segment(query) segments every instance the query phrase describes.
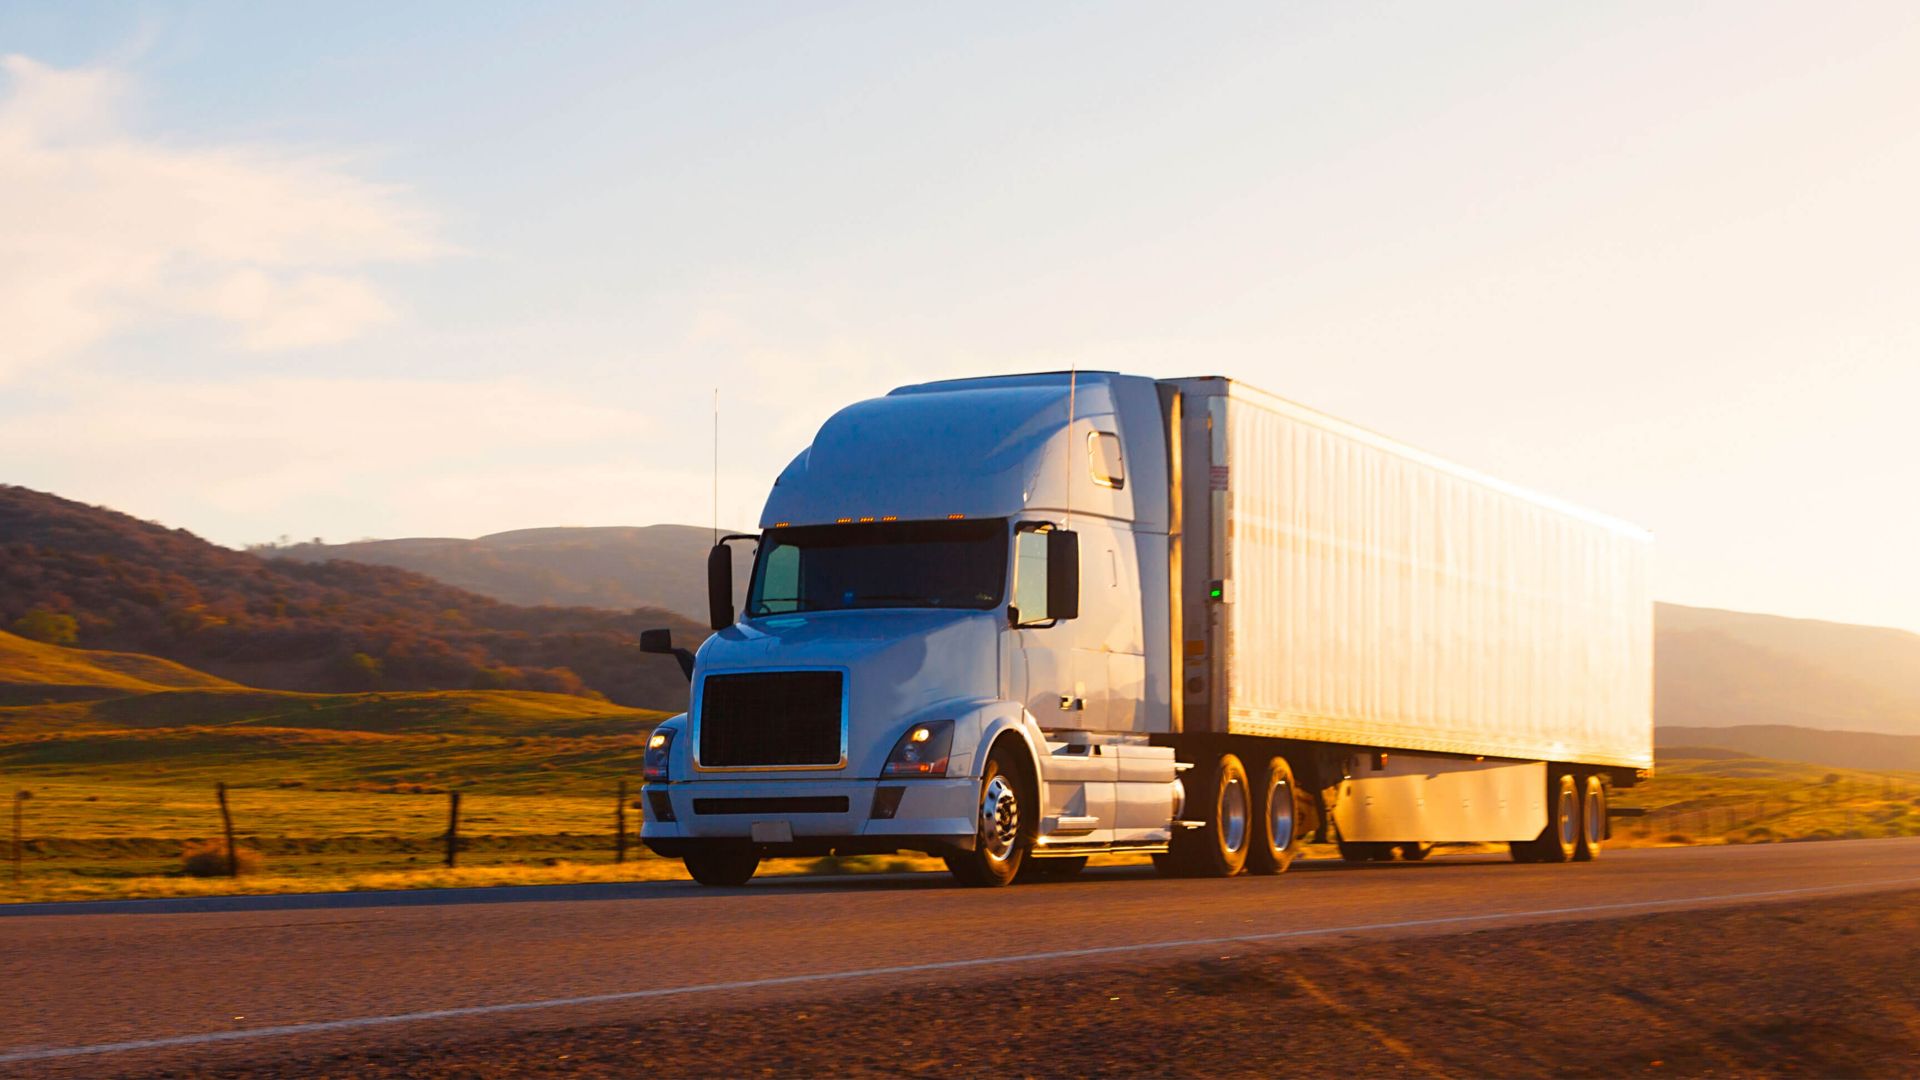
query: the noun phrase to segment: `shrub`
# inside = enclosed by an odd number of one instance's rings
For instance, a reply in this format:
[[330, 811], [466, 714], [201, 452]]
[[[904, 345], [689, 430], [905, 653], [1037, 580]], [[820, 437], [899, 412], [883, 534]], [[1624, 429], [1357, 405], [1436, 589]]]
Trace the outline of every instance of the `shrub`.
[[[194, 877], [212, 877], [227, 876], [229, 868], [226, 843], [218, 840], [189, 841], [182, 853], [182, 868], [185, 874]], [[260, 873], [264, 865], [264, 857], [256, 850], [241, 845], [236, 848], [237, 871], [243, 875]]]
[[77, 643], [78, 622], [73, 616], [48, 610], [44, 608], [35, 608], [27, 612], [13, 623], [13, 632], [22, 637], [54, 645], [71, 646]]

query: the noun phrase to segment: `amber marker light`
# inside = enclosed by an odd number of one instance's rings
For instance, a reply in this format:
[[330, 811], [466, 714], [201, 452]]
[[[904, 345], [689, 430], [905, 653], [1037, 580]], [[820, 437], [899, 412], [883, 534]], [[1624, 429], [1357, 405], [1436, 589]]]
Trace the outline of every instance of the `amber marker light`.
[[947, 520], [961, 520], [965, 518], [965, 515], [960, 513], [953, 513], [948, 515], [947, 516]]

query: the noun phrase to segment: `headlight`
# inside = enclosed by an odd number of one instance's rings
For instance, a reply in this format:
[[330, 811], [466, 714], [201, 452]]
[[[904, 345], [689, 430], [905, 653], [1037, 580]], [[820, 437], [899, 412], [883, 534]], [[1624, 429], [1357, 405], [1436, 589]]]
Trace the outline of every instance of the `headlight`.
[[666, 782], [670, 780], [669, 756], [675, 731], [671, 729], [653, 731], [643, 757], [643, 780], [651, 782]]
[[888, 777], [938, 777], [946, 775], [953, 734], [953, 722], [949, 720], [937, 720], [915, 724], [906, 731], [896, 744], [883, 767], [882, 775]]

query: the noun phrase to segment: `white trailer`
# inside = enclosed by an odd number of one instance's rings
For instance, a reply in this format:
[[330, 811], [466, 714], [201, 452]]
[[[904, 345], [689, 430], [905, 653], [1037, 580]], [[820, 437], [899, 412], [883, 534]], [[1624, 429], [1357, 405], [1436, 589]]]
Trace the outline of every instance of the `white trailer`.
[[1422, 858], [1435, 842], [1508, 842], [1519, 861], [1591, 859], [1606, 838], [1608, 793], [1651, 769], [1651, 610], [1644, 531], [1519, 489], [1224, 378], [1154, 380], [1099, 372], [966, 380], [907, 387], [837, 413], [773, 488], [758, 543], [746, 610], [736, 620], [724, 543], [709, 562], [716, 634], [685, 665], [694, 683], [690, 712], [660, 726], [648, 766], [646, 842], [712, 883], [745, 881], [765, 854], [923, 850], [942, 855], [965, 881], [1002, 885], [1025, 873], [1072, 873], [1095, 851], [1149, 851], [1167, 872], [1220, 875], [1284, 870], [1309, 832], [1336, 841], [1348, 859]]

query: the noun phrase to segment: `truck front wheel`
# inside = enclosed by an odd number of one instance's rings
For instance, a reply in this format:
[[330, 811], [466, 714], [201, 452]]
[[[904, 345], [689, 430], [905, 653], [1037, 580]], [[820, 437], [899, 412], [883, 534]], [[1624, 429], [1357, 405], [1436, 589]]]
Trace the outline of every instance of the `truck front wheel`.
[[1037, 834], [1037, 796], [1000, 747], [991, 752], [984, 769], [976, 817], [976, 834], [973, 850], [952, 852], [943, 858], [949, 870], [962, 883], [975, 886], [996, 887], [1011, 884], [1019, 874], [1027, 852]]
[[686, 853], [682, 858], [690, 874], [696, 882], [706, 886], [729, 887], [744, 885], [753, 877], [757, 869], [759, 857], [750, 850], [718, 849]]

